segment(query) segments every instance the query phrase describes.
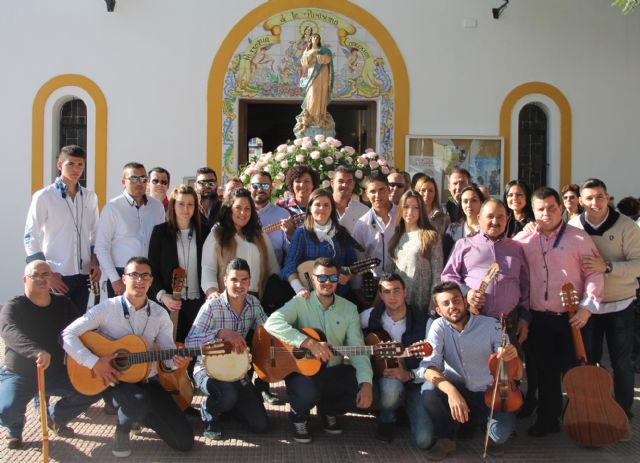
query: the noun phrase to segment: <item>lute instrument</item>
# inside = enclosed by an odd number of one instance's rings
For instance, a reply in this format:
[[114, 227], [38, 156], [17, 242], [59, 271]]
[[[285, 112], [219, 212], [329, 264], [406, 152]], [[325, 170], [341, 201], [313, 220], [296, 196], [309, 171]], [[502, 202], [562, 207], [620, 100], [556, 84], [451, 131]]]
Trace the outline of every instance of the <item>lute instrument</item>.
[[[186, 270], [180, 267], [177, 267], [173, 269], [171, 277], [172, 292], [171, 296], [175, 301], [181, 300], [181, 294], [183, 289], [186, 282]], [[169, 314], [173, 325], [173, 336], [174, 342], [177, 335], [177, 331], [179, 320], [179, 310], [169, 310]]]
[[[597, 447], [617, 442], [626, 434], [629, 423], [627, 417], [621, 406], [612, 398], [613, 382], [609, 374], [604, 368], [594, 365], [587, 365], [587, 357], [580, 328], [571, 326], [572, 336], [577, 359], [579, 365], [571, 369], [563, 376], [563, 388], [568, 397], [568, 401], [563, 414], [563, 428], [568, 437], [581, 445], [589, 447]], [[566, 283], [561, 286], [561, 296], [562, 302], [570, 318], [576, 314], [579, 304], [579, 297], [572, 283]]]
[[[480, 295], [484, 295], [488, 286], [495, 277], [499, 274], [500, 268], [498, 263], [494, 262], [489, 267], [485, 276], [482, 281], [480, 286], [476, 293]], [[479, 315], [481, 310], [482, 309], [470, 305], [470, 311], [475, 315]]]

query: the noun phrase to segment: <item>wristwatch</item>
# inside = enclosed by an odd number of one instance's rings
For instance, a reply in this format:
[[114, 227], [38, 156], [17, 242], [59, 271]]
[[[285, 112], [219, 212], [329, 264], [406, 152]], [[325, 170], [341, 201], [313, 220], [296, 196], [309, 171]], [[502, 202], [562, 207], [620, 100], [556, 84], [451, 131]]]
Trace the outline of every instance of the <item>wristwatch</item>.
[[606, 268], [604, 273], [607, 274], [611, 273], [612, 269], [612, 263], [610, 262], [606, 262]]

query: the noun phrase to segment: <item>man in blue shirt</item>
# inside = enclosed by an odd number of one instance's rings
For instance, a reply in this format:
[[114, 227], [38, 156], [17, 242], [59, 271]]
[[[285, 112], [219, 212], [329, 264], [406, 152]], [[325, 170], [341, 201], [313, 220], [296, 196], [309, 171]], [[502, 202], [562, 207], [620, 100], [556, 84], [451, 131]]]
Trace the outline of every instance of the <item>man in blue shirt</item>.
[[[448, 282], [436, 286], [432, 291], [437, 313], [442, 316], [432, 324], [426, 340], [433, 348], [433, 353], [422, 361], [420, 374], [426, 381], [422, 394], [423, 402], [433, 422], [435, 443], [426, 455], [430, 460], [442, 460], [456, 449], [455, 435], [460, 426], [473, 427], [485, 422], [489, 414], [489, 410], [484, 401], [485, 390], [494, 381], [486, 362], [494, 351], [506, 362], [517, 359], [517, 351], [513, 345], [501, 346], [501, 330], [494, 318], [471, 314], [465, 305], [465, 300], [457, 283]], [[494, 412], [489, 428], [489, 435], [494, 443], [505, 443], [515, 428], [515, 414]]]

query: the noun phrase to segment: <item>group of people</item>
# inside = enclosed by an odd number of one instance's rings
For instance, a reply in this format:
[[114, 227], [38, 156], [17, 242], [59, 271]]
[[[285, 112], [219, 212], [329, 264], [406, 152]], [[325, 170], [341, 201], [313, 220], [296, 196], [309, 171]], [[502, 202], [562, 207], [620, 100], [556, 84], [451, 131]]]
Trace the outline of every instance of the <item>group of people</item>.
[[[147, 378], [134, 384], [121, 382], [122, 373], [114, 364], [114, 354], [98, 357], [81, 341], [84, 334], [94, 329], [113, 339], [133, 334], [162, 349], [174, 348], [177, 342], [192, 348], [223, 340], [237, 353], [245, 352], [259, 327], [289, 346], [305, 349], [327, 366], [311, 377], [292, 372], [285, 378], [293, 440], [304, 444], [312, 441], [310, 414], [316, 405], [325, 432], [342, 434], [339, 416], [353, 410], [379, 409], [376, 436], [385, 442], [393, 441], [397, 410], [404, 406], [414, 443], [436, 461], [455, 451], [457, 440], [485, 425], [493, 444], [500, 445], [514, 434], [516, 414], [490, 411], [482, 397], [493, 380], [486, 361], [493, 352], [506, 362], [526, 362], [527, 395], [519, 416], [537, 415], [527, 434], [538, 437], [559, 431], [562, 408], [561, 376], [576, 363], [571, 327], [581, 329], [590, 362], [601, 362], [605, 337], [613, 370], [615, 399], [631, 420], [633, 393], [634, 320], [640, 263], [640, 226], [608, 205], [607, 185], [595, 178], [563, 190], [563, 196], [545, 186], [532, 192], [521, 180], [507, 183], [503, 201], [491, 197], [460, 167], [449, 174], [449, 198], [441, 205], [436, 180], [423, 174], [412, 180], [396, 171], [387, 176], [374, 172], [365, 180], [364, 193], [370, 207], [352, 197], [356, 180], [353, 172], [340, 166], [331, 180], [331, 189], [320, 189], [318, 174], [307, 165], [296, 165], [287, 172], [288, 198], [272, 198], [272, 179], [268, 171], [255, 172], [246, 186], [234, 181], [219, 197], [216, 172], [206, 166], [197, 171], [194, 186], [178, 185], [169, 192], [170, 172], [132, 162], [123, 167], [123, 193], [107, 203], [99, 215], [96, 194], [78, 184], [87, 157], [81, 147], [69, 146], [61, 149], [57, 164], [60, 174], [53, 184], [34, 194], [26, 222], [24, 294], [9, 301], [0, 313], [0, 332], [7, 350], [0, 376], [0, 422], [7, 430], [7, 447], [20, 448], [26, 407], [36, 391], [36, 368], [47, 369], [48, 393], [63, 397], [48, 407], [50, 429], [61, 437], [74, 435], [69, 422], [100, 398], [117, 416], [112, 452], [117, 458], [131, 455], [130, 432], [141, 424], [154, 430], [171, 448], [187, 452], [194, 444], [193, 430], [185, 414], [158, 381], [158, 371], [187, 369], [193, 385], [205, 396], [199, 411], [206, 438], [221, 439], [221, 415], [230, 414], [244, 421], [252, 432], [268, 432], [270, 422], [264, 404], [278, 401], [265, 382], [248, 374], [237, 381], [223, 381], [209, 376], [205, 359], [177, 356], [152, 367]], [[365, 334], [382, 332], [407, 348], [426, 338], [433, 351], [424, 358], [402, 358], [396, 367], [374, 371], [370, 357], [355, 354], [346, 361], [330, 346], [363, 346]], [[63, 364], [65, 353], [109, 386], [102, 394], [86, 397], [73, 389]], [[560, 286], [572, 282], [580, 297], [578, 314], [569, 317], [561, 299]], [[105, 276], [109, 298], [87, 309], [90, 288]], [[358, 262], [373, 257], [380, 263], [358, 276]], [[317, 340], [300, 331], [303, 327], [323, 331], [327, 341]], [[500, 269], [490, 282], [484, 281], [493, 263]], [[500, 318], [504, 320], [508, 343], [502, 343]]]

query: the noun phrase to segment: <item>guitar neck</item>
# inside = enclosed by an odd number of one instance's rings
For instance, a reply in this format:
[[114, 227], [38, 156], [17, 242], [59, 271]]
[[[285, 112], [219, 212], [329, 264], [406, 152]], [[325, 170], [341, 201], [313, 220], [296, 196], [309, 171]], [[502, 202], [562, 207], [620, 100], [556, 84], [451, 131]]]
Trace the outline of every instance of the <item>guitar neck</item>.
[[128, 353], [127, 356], [131, 364], [147, 363], [171, 359], [175, 355], [186, 357], [194, 357], [201, 355], [202, 351], [200, 347], [196, 347], [194, 348], [178, 348], [153, 351], [140, 352]]
[[484, 295], [489, 284], [490, 283], [484, 280], [483, 280], [477, 292], [480, 295]]
[[331, 346], [332, 350], [344, 356], [363, 355], [374, 355], [375, 351], [374, 346]]

